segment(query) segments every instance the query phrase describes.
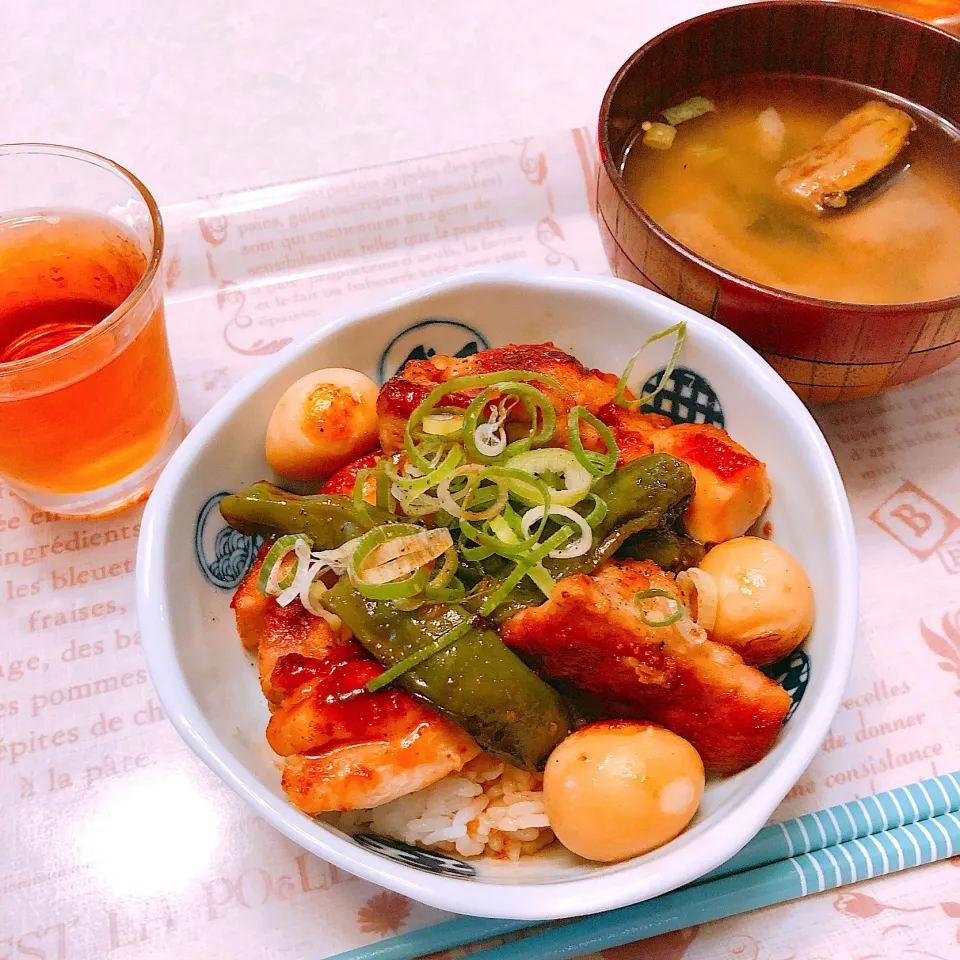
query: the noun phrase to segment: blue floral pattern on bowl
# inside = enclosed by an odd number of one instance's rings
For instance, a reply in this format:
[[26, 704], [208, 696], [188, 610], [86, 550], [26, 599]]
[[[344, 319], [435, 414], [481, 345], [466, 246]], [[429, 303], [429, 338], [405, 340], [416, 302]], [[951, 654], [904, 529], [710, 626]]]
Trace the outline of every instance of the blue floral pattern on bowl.
[[402, 369], [408, 360], [427, 360], [437, 354], [441, 354], [463, 358], [490, 348], [490, 343], [483, 334], [470, 325], [454, 319], [440, 318], [426, 318], [406, 328], [393, 337], [381, 353], [377, 367], [377, 380], [381, 384]]
[[222, 519], [218, 509], [220, 502], [230, 492], [221, 491], [208, 498], [199, 511], [195, 529], [195, 554], [203, 576], [212, 585], [222, 590], [235, 589], [254, 562], [261, 540], [257, 537], [249, 537], [230, 527]]

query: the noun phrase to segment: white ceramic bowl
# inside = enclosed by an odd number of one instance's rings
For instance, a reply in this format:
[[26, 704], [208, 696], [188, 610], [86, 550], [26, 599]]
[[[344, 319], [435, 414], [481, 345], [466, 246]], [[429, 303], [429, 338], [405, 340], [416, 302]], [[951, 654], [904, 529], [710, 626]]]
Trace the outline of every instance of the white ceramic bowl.
[[[754, 351], [720, 325], [641, 287], [615, 279], [529, 270], [477, 270], [452, 277], [343, 317], [277, 354], [230, 392], [196, 426], [169, 463], [146, 508], [138, 556], [138, 601], [143, 641], [155, 687], [173, 724], [198, 756], [265, 819], [304, 848], [350, 872], [421, 901], [455, 912], [508, 918], [543, 919], [586, 914], [644, 900], [687, 883], [729, 858], [760, 828], [815, 755], [839, 703], [849, 670], [856, 627], [857, 561], [851, 516], [835, 462], [814, 420], [782, 380]], [[472, 352], [492, 344], [552, 341], [590, 366], [619, 372], [641, 341], [681, 319], [688, 320], [687, 341], [670, 389], [659, 397], [660, 408], [680, 419], [718, 422], [768, 465], [775, 496], [767, 515], [777, 540], [799, 557], [813, 581], [818, 611], [814, 631], [779, 679], [795, 698], [795, 708], [770, 755], [744, 773], [709, 781], [697, 818], [679, 838], [649, 854], [615, 865], [589, 864], [558, 848], [515, 864], [485, 859], [474, 865], [370, 838], [359, 842], [297, 811], [283, 796], [277, 767], [263, 737], [268, 711], [254, 670], [236, 635], [229, 603], [233, 588], [253, 560], [255, 543], [224, 526], [216, 507], [221, 497], [269, 474], [263, 451], [264, 432], [273, 406], [288, 384], [313, 369], [329, 366], [354, 367], [382, 381], [413, 355]], [[635, 386], [664, 365], [670, 346], [660, 340], [638, 364]]]

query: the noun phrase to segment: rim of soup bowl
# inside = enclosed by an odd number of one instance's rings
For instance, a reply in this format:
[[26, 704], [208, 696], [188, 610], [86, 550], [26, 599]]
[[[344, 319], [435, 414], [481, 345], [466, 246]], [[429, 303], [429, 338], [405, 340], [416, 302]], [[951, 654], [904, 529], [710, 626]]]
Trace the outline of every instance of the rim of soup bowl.
[[[353, 874], [440, 909], [474, 915], [526, 920], [547, 920], [594, 913], [643, 901], [696, 879], [732, 856], [760, 829], [815, 756], [838, 708], [850, 669], [856, 632], [858, 569], [853, 521], [839, 473], [827, 443], [809, 412], [779, 376], [756, 352], [729, 330], [660, 295], [623, 280], [536, 268], [509, 267], [472, 269], [350, 311], [306, 337], [287, 346], [229, 390], [195, 426], [168, 463], [149, 500], [142, 520], [137, 559], [137, 601], [145, 656], [159, 698], [178, 733], [197, 756], [265, 820], [304, 849]], [[167, 567], [174, 537], [169, 517], [198, 457], [217, 436], [242, 402], [254, 396], [269, 380], [337, 332], [432, 295], [481, 288], [537, 290], [548, 296], [573, 290], [595, 296], [601, 308], [604, 300], [653, 314], [669, 325], [685, 318], [697, 337], [755, 379], [796, 428], [798, 438], [817, 462], [832, 539], [829, 545], [843, 589], [838, 592], [832, 653], [821, 688], [807, 691], [805, 729], [788, 751], [782, 742], [764, 760], [782, 752], [770, 771], [735, 808], [714, 814], [718, 822], [706, 825], [694, 855], [676, 845], [685, 835], [645, 856], [645, 862], [626, 861], [589, 877], [526, 883], [483, 882], [439, 876], [389, 860], [346, 839], [302, 813], [272, 791], [232, 753], [214, 731], [192, 694], [179, 659], [169, 611], [176, 600], [176, 582]]]
[[[648, 229], [677, 253], [720, 278], [760, 294], [799, 307], [839, 312], [884, 315], [948, 311], [960, 307], [960, 293], [941, 299], [884, 304], [858, 303], [805, 296], [762, 283], [731, 271], [698, 253], [661, 227], [640, 205], [627, 188], [613, 157], [609, 134], [611, 104], [624, 79], [637, 63], [668, 38], [682, 34], [695, 25], [749, 11], [796, 8], [833, 8], [839, 11], [852, 9], [865, 12], [878, 18], [901, 22], [930, 31], [956, 44], [960, 56], [960, 37], [927, 22], [887, 10], [850, 3], [839, 4], [834, 0], [761, 0], [708, 12], [684, 21], [658, 34], [633, 53], [618, 70], [608, 86], [601, 103], [598, 125], [598, 138], [602, 165], [619, 197]], [[603, 212], [598, 209], [598, 216], [603, 218]]]

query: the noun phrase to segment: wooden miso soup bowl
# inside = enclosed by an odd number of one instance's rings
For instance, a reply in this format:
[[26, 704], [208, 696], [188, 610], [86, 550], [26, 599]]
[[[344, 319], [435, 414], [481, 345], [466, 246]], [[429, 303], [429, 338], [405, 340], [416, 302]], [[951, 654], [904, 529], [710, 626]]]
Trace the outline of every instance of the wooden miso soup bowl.
[[[960, 127], [960, 38], [909, 18], [869, 8], [831, 2], [776, 0], [729, 8], [697, 17], [664, 32], [634, 53], [613, 78], [602, 103], [599, 122], [598, 222], [610, 266], [617, 276], [650, 287], [724, 324], [757, 349], [805, 401], [833, 401], [865, 397], [934, 372], [960, 357], [960, 294], [941, 300], [903, 304], [868, 305], [818, 299], [785, 292], [731, 273], [694, 252], [662, 229], [630, 195], [620, 174], [625, 149], [638, 122], [693, 93], [708, 79], [758, 73], [806, 74], [851, 81], [896, 95]], [[960, 291], [960, 254], [957, 250], [958, 287]]]

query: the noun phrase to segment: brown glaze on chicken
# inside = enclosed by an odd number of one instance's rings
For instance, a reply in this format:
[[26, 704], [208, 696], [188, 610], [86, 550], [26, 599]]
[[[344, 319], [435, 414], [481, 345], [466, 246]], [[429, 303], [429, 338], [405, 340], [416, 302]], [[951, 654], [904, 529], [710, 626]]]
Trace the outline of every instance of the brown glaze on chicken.
[[611, 403], [599, 412], [598, 417], [610, 426], [620, 450], [618, 467], [650, 452], [666, 453], [686, 462], [693, 473], [696, 483], [694, 497], [684, 517], [685, 526], [692, 537], [704, 543], [718, 543], [744, 534], [758, 519], [771, 499], [771, 487], [765, 464], [732, 439], [726, 431], [708, 424], [675, 424], [665, 416], [628, 410]]
[[[357, 476], [360, 470], [373, 468], [384, 456], [381, 450], [377, 450], [349, 463], [332, 475], [323, 485], [321, 492], [351, 497], [353, 493]], [[372, 504], [376, 504], [376, 477], [368, 476], [364, 484], [364, 500]]]
[[770, 501], [771, 487], [765, 464], [736, 442], [723, 430], [707, 424], [678, 424], [652, 434], [654, 451], [672, 455], [688, 464], [696, 482], [694, 497], [684, 517], [685, 526], [692, 537], [704, 543], [717, 543], [742, 535], [756, 522]]
[[281, 782], [288, 799], [302, 812], [313, 815], [325, 812], [372, 808], [427, 787], [452, 772], [458, 771], [480, 751], [475, 743], [449, 721], [432, 714], [431, 723], [389, 725], [378, 739], [342, 745], [336, 744], [316, 754], [298, 754], [287, 758]]
[[267, 740], [277, 753], [286, 758], [282, 784], [290, 800], [306, 814], [372, 807], [420, 789], [457, 770], [479, 753], [479, 746], [457, 726], [405, 692], [392, 688], [370, 694], [364, 684], [384, 671], [347, 632], [335, 632], [325, 620], [308, 612], [298, 601], [283, 608], [255, 588], [266, 551], [265, 547], [237, 590], [232, 604], [241, 638], [248, 649], [257, 649], [261, 688], [275, 709], [267, 727]]
[[669, 417], [654, 413], [644, 413], [639, 410], [626, 409], [613, 402], [597, 411], [598, 418], [611, 428], [619, 450], [618, 467], [640, 457], [654, 452], [654, 434], [668, 428], [673, 424]]
[[770, 749], [792, 702], [786, 691], [726, 646], [704, 639], [692, 639], [676, 626], [652, 627], [643, 622], [635, 597], [639, 591], [656, 588], [678, 594], [672, 577], [651, 562], [623, 561], [609, 563], [592, 576], [578, 575], [560, 580], [546, 604], [523, 610], [505, 623], [500, 634], [509, 646], [548, 676], [565, 679], [597, 696], [610, 716], [631, 719], [651, 719], [689, 740], [699, 752], [707, 769], [734, 774], [760, 760]]
[[[542, 383], [535, 383], [549, 398], [557, 414], [557, 429], [550, 446], [565, 446], [567, 441], [567, 415], [573, 406], [580, 404], [595, 412], [613, 400], [617, 394], [617, 376], [586, 367], [573, 357], [549, 343], [496, 347], [462, 359], [437, 354], [427, 361], [412, 360], [381, 388], [377, 405], [382, 450], [389, 453], [403, 448], [405, 425], [411, 414], [434, 387], [456, 377], [512, 370], [545, 374], [559, 382], [563, 391]], [[480, 391], [475, 389], [448, 394], [443, 401], [444, 405], [466, 408]], [[583, 435], [586, 446], [596, 442], [595, 432], [584, 426]], [[518, 423], [526, 412], [521, 404], [514, 408]]]
[[313, 670], [314, 678], [290, 695], [270, 719], [266, 738], [275, 752], [287, 758], [282, 784], [289, 798], [303, 811], [310, 814], [372, 807], [420, 789], [451, 773], [479, 754], [479, 747], [463, 730], [402, 690], [391, 688], [368, 694], [364, 685], [383, 672], [383, 667], [365, 656], [339, 661], [318, 662]]

